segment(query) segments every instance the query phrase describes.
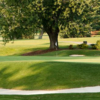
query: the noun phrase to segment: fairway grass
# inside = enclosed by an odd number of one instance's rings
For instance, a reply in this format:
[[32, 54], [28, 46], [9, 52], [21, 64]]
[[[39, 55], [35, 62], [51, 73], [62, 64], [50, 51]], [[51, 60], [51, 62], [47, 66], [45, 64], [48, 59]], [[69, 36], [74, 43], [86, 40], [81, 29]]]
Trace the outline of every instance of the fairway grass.
[[0, 56], [0, 62], [29, 62], [36, 61], [34, 62], [42, 61], [46, 62], [44, 61], [48, 62], [46, 61], [60, 62], [69, 62], [84, 63], [91, 63], [92, 65], [92, 63], [96, 64], [96, 63], [100, 64], [100, 57], [96, 56], [96, 57], [91, 56], [91, 57], [84, 56], [82, 57], [76, 57], [78, 56], [74, 57], [63, 57], [55, 56], [57, 57], [53, 56]]
[[34, 95], [36, 96], [31, 95], [27, 96], [13, 95], [14, 96], [10, 95], [0, 95], [0, 99], [3, 100], [100, 100], [100, 93], [88, 93], [90, 94], [82, 93], [84, 94], [81, 93], [79, 94], [58, 94], [44, 95]]
[[79, 62], [81, 63], [68, 62], [64, 62], [44, 61], [37, 61], [33, 60], [35, 61], [17, 61], [10, 62], [8, 61], [0, 62], [0, 88], [12, 89], [25, 90], [52, 90], [74, 88], [80, 87], [95, 86], [99, 86], [100, 84], [100, 63], [96, 64], [90, 63], [85, 63]]
[[[37, 39], [31, 40], [17, 40], [13, 43], [10, 42], [5, 45], [2, 45], [2, 40], [0, 43], [0, 88], [8, 89], [25, 90], [55, 90], [62, 89], [77, 88], [91, 86], [100, 86], [100, 50], [91, 50], [87, 49], [83, 50], [64, 50], [51, 52], [37, 56], [20, 56], [21, 54], [38, 50], [44, 50], [49, 48], [49, 40], [48, 38], [44, 38], [41, 40]], [[94, 100], [98, 100], [100, 99], [100, 95], [99, 93], [97, 94], [57, 94], [51, 95], [23, 96], [0, 96], [0, 99], [5, 100], [32, 100], [39, 100], [37, 99], [44, 100]], [[89, 43], [96, 43], [97, 40], [100, 40], [100, 37], [93, 37], [89, 38], [76, 38], [60, 39], [59, 37], [59, 46], [62, 48], [67, 48], [71, 44], [75, 45], [77, 44], [73, 42], [81, 42], [86, 41]], [[74, 54], [78, 55], [86, 55], [83, 57], [71, 57], [69, 56]]]
[[64, 57], [72, 55], [78, 55], [91, 56], [100, 56], [100, 50], [91, 50], [85, 49], [87, 50], [63, 50], [51, 52], [39, 55], [40, 56], [51, 56]]
[[[2, 44], [4, 44], [1, 40], [0, 43], [0, 56], [18, 55], [18, 56], [24, 53], [30, 52], [38, 50], [44, 50], [49, 48], [49, 44], [50, 44], [48, 37], [41, 39], [35, 39], [31, 40], [33, 39], [27, 40], [15, 40], [14, 42], [10, 42], [5, 45]], [[68, 46], [72, 44], [72, 45], [76, 45], [78, 44], [74, 42], [79, 42], [80, 44], [84, 41], [87, 41], [89, 43], [93, 43], [95, 44], [97, 40], [100, 40], [100, 37], [88, 37], [86, 38], [71, 38], [63, 39], [59, 38], [59, 47], [62, 48], [68, 48]], [[89, 52], [91, 50], [85, 50]], [[95, 53], [97, 52], [95, 51], [94, 51]], [[93, 53], [92, 51], [91, 54]], [[76, 52], [77, 54], [77, 51]], [[97, 54], [98, 56], [98, 53]]]

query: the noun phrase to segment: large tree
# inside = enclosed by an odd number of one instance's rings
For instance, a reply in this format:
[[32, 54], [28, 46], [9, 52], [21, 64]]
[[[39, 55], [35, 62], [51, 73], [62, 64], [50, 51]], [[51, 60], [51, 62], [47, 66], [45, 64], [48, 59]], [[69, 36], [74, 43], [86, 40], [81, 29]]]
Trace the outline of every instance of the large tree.
[[[7, 32], [2, 32], [3, 35], [5, 39], [9, 39], [7, 37], [9, 36], [11, 37], [10, 40], [11, 39], [15, 38], [13, 37], [15, 33], [11, 31], [13, 31], [17, 28], [18, 30], [22, 30], [22, 33], [24, 33], [27, 31], [33, 31], [34, 28], [35, 30], [35, 27], [42, 28], [45, 30], [49, 37], [50, 41], [50, 49], [53, 49], [58, 48], [58, 35], [60, 30], [65, 28], [68, 24], [69, 22], [71, 23], [75, 22], [76, 19], [80, 18], [81, 22], [86, 23], [84, 22], [88, 19], [86, 17], [91, 8], [93, 0], [10, 0], [10, 3], [9, 0], [1, 0], [2, 7], [1, 12], [2, 12], [1, 16], [6, 20], [7, 25], [2, 25], [3, 29], [7, 28]], [[6, 15], [5, 13], [6, 11]], [[22, 28], [19, 28], [20, 27]]]
[[100, 0], [97, 0], [97, 3], [94, 3], [94, 5], [93, 9], [95, 14], [92, 15], [92, 20], [93, 22], [91, 26], [92, 26], [94, 30], [100, 30]]

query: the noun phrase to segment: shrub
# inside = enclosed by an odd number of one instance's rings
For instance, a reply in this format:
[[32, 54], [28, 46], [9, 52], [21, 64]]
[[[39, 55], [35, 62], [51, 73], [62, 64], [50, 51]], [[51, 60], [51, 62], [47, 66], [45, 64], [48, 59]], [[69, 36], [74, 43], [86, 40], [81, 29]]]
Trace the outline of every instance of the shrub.
[[86, 37], [91, 37], [91, 35], [92, 34], [88, 33], [87, 32]]
[[83, 44], [79, 44], [78, 47], [80, 49], [87, 49], [88, 47], [88, 45], [84, 43]]
[[96, 44], [91, 44], [91, 48], [93, 49], [97, 49], [97, 48]]
[[69, 49], [74, 49], [73, 46], [74, 45], [69, 45]]
[[96, 48], [99, 49], [100, 49], [100, 41], [99, 39], [96, 43]]

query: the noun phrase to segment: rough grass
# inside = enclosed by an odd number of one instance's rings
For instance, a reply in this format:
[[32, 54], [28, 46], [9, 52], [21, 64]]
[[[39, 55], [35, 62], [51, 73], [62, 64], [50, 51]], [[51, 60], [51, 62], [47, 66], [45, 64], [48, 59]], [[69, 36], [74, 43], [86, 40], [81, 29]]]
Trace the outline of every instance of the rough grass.
[[3, 100], [100, 100], [100, 93], [94, 93], [84, 94], [86, 93], [82, 94], [83, 93], [79, 94], [58, 94], [44, 95], [32, 95], [26, 96], [14, 95], [10, 96], [12, 95], [0, 95], [0, 99]]
[[19, 62], [17, 61], [13, 62], [0, 62], [0, 88], [16, 89], [31, 90], [48, 90], [73, 88], [81, 87], [92, 86], [96, 86], [100, 85], [100, 64], [85, 63], [81, 63], [57, 62], [52, 62], [38, 61], [39, 62], [28, 61], [26, 62], [22, 61]]

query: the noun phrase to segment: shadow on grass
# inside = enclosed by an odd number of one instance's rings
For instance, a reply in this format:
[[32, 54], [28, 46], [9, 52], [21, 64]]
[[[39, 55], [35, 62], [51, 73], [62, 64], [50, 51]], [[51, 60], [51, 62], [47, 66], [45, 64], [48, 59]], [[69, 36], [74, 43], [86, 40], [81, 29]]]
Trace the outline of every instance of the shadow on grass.
[[58, 56], [62, 56], [62, 57], [71, 55], [76, 54], [88, 56], [100, 56], [100, 50], [89, 50], [87, 49], [83, 50], [79, 49], [75, 49], [71, 50], [68, 49], [64, 50], [63, 50], [51, 52], [44, 54], [40, 54], [43, 56], [56, 56], [54, 55]]
[[18, 56], [23, 54], [26, 53], [32, 52], [40, 50], [45, 50], [49, 48], [44, 47], [42, 48], [31, 48], [23, 49], [22, 52], [18, 53], [16, 53], [10, 56]]
[[[0, 71], [0, 87], [2, 88], [15, 89], [32, 90], [48, 90], [57, 89], [74, 88], [81, 87], [92, 86], [96, 86], [100, 85], [100, 64], [93, 64], [77, 63], [73, 63], [49, 62], [44, 62], [34, 63], [29, 63], [27, 67], [23, 66], [20, 65], [23, 63], [25, 65], [26, 65], [25, 62], [18, 64], [16, 61], [17, 65], [18, 66], [12, 66], [12, 67], [9, 65], [1, 68]], [[13, 69], [12, 71], [13, 67], [17, 67], [14, 70]]]

